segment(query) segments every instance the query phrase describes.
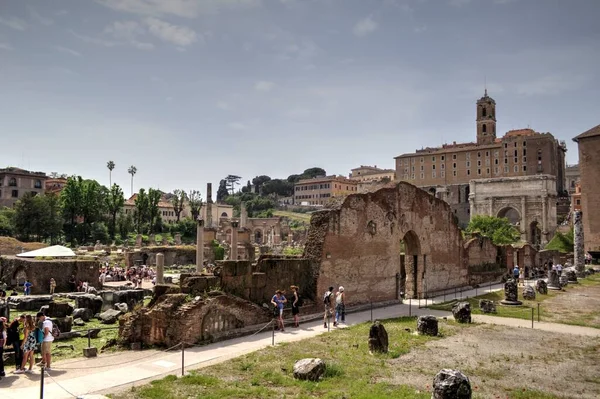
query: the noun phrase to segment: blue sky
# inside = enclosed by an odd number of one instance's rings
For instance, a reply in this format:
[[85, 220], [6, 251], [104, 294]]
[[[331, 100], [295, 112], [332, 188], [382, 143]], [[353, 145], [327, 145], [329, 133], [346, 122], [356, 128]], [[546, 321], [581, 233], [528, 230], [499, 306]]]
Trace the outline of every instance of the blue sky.
[[600, 123], [598, 107], [600, 51], [599, 0], [148, 0], [2, 0], [0, 6], [0, 130], [3, 139], [2, 164], [52, 172], [78, 174], [108, 184], [107, 160], [117, 163], [112, 178], [129, 194], [128, 165], [136, 165], [135, 187], [204, 189], [207, 182], [217, 183], [226, 174], [239, 174], [246, 180], [262, 173], [281, 178], [318, 165], [333, 174], [348, 174], [350, 169], [364, 163], [393, 168], [393, 157], [426, 146], [475, 139], [475, 101], [483, 95], [484, 83], [497, 103], [498, 133], [529, 126], [568, 142], [567, 162], [577, 163], [577, 148], [570, 138]]

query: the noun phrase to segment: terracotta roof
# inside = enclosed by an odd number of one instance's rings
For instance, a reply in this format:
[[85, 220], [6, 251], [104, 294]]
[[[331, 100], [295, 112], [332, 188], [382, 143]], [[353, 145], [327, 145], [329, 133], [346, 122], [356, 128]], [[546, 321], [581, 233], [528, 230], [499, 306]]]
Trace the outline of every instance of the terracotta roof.
[[572, 141], [578, 142], [579, 139], [592, 137], [599, 136], [600, 136], [600, 125], [598, 125], [581, 134], [572, 139], [574, 140]]

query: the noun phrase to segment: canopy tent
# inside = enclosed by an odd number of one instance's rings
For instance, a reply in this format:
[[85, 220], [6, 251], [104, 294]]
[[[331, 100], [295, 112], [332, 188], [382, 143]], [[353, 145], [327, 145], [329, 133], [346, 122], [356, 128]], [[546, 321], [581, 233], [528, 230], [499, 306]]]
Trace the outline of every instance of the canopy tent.
[[17, 255], [17, 257], [29, 258], [42, 257], [75, 257], [76, 255], [71, 249], [60, 245], [51, 246], [28, 252], [22, 253]]

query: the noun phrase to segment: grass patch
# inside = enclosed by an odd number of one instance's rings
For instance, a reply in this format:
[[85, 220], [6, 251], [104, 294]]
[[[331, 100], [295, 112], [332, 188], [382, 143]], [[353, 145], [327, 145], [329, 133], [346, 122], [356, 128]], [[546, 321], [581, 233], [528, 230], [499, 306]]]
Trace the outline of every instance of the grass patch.
[[274, 216], [285, 217], [289, 218], [291, 220], [296, 220], [302, 222], [309, 223], [312, 215], [310, 214], [292, 212], [284, 211], [274, 211], [273, 214]]
[[[413, 387], [380, 382], [393, 374], [391, 360], [436, 338], [415, 335], [406, 330], [414, 331], [416, 318], [400, 318], [384, 321], [390, 343], [389, 354], [369, 355], [367, 338], [371, 323], [365, 323], [301, 341], [268, 348], [206, 368], [179, 379], [171, 376], [113, 397], [124, 399], [135, 398], [159, 398], [163, 399], [197, 397], [218, 399], [223, 398], [293, 397], [298, 398], [391, 398], [430, 398], [431, 393], [418, 391]], [[308, 357], [320, 357], [327, 363], [326, 373], [320, 382], [299, 381], [293, 378], [293, 366], [296, 361]], [[451, 322], [446, 323], [441, 322], [441, 336], [451, 334], [459, 328], [467, 328]]]

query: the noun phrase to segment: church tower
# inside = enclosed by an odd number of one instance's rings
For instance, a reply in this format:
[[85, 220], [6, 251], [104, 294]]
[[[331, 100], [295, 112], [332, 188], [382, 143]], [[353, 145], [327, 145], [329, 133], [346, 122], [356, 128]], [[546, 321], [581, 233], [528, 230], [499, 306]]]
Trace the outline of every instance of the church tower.
[[482, 145], [486, 145], [493, 144], [496, 138], [496, 121], [495, 102], [492, 98], [488, 96], [486, 88], [484, 96], [477, 101], [477, 144]]

